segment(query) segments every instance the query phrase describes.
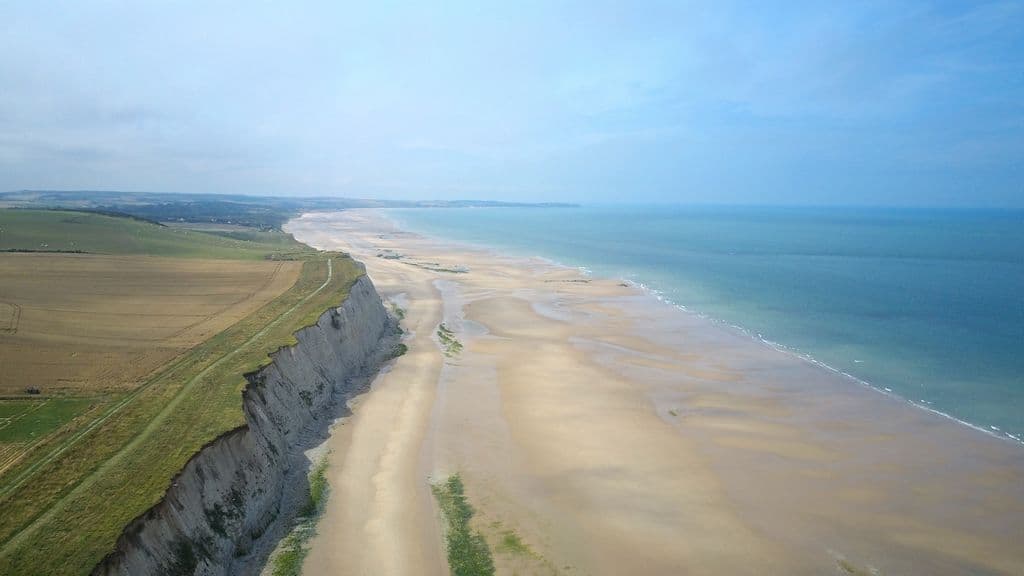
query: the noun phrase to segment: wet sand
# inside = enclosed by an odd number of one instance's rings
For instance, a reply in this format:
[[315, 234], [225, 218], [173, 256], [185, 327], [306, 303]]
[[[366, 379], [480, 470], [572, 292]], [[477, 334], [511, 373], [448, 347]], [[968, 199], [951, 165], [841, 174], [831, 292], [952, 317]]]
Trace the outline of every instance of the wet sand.
[[[737, 331], [671, 307], [613, 279], [590, 279], [571, 269], [450, 244], [397, 230], [376, 211], [353, 210], [342, 213], [307, 215], [287, 225], [298, 239], [318, 247], [347, 250], [364, 262], [379, 292], [405, 310], [408, 352], [357, 401], [353, 416], [333, 429], [328, 477], [332, 492], [304, 568], [307, 574], [447, 574], [441, 526], [428, 483], [458, 471], [477, 514], [472, 522], [491, 542], [498, 574], [1024, 574], [1024, 448], [925, 411], [757, 341]], [[455, 332], [464, 350], [447, 358], [434, 332], [442, 321]], [[501, 546], [512, 530], [528, 548]]]

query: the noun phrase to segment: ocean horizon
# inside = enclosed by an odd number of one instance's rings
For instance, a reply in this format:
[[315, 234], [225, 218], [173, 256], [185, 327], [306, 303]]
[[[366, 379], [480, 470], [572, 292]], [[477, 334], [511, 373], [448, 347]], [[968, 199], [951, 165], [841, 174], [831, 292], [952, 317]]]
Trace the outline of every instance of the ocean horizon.
[[626, 279], [670, 304], [740, 330], [775, 347], [844, 374], [860, 382], [999, 437], [1021, 442], [1024, 437], [1024, 268], [1024, 211], [994, 209], [608, 205], [570, 208], [433, 208], [389, 209], [384, 212], [404, 229], [444, 239], [493, 249], [518, 256], [539, 257], [605, 277]]

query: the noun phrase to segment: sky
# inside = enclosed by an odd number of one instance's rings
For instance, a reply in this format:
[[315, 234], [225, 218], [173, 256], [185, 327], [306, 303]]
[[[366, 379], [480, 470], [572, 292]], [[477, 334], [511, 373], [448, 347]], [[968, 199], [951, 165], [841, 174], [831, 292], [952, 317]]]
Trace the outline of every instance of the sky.
[[0, 0], [0, 190], [77, 189], [337, 196], [400, 199], [490, 199], [532, 201], [1024, 207], [1024, 0], [999, 2], [735, 2], [724, 0], [705, 2], [336, 2], [160, 2]]

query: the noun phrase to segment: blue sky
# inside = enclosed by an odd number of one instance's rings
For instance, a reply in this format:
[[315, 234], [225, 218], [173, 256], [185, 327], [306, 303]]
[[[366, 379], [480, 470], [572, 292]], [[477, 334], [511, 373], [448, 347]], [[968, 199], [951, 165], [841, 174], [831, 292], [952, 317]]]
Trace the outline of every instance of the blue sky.
[[136, 190], [407, 198], [734, 203], [1024, 206], [1024, 2], [666, 2], [352, 3], [330, 2], [0, 2], [0, 191], [27, 188]]

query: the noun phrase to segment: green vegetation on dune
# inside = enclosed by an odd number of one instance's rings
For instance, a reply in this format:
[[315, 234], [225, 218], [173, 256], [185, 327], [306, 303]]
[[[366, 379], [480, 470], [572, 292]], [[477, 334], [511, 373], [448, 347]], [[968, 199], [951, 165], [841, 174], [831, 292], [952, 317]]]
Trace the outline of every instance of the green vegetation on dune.
[[443, 481], [433, 485], [432, 490], [444, 518], [448, 562], [452, 576], [488, 576], [496, 573], [490, 549], [483, 535], [470, 527], [470, 521], [475, 512], [465, 496], [463, 482], [458, 474], [453, 474]]
[[136, 219], [85, 212], [46, 210], [0, 210], [0, 251], [69, 252], [121, 255], [141, 254], [166, 257], [228, 259], [308, 258], [317, 251], [294, 240], [290, 235], [276, 231], [247, 230], [229, 233], [211, 233], [161, 225]]
[[[327, 283], [329, 265], [326, 257], [308, 249], [308, 257], [318, 258], [305, 261], [298, 281], [289, 290], [233, 326], [187, 352], [163, 368], [144, 385], [104, 407], [92, 426], [36, 453], [0, 478], [0, 574], [79, 574], [88, 572], [114, 545], [124, 525], [160, 500], [172, 478], [201, 446], [244, 423], [240, 393], [246, 384], [243, 375], [270, 361], [267, 354], [294, 342], [294, 331], [313, 323], [325, 309], [340, 302], [363, 270], [356, 262], [342, 255], [331, 255], [333, 275]], [[127, 221], [149, 231], [160, 226]]]

